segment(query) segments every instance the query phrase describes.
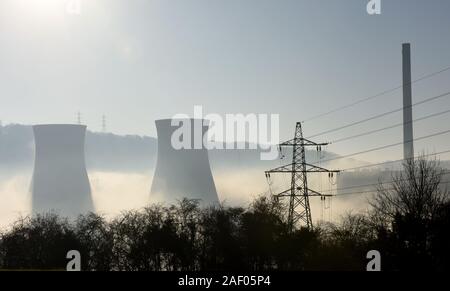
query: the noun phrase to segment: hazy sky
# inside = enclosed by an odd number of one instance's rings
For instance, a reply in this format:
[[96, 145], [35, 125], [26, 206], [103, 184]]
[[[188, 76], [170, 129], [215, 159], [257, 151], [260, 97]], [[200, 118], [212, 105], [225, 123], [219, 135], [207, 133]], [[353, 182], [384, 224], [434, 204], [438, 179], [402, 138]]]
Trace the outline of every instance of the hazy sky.
[[[192, 114], [194, 104], [203, 105], [206, 113], [279, 113], [281, 121], [281, 139], [291, 138], [295, 122], [401, 84], [401, 42], [412, 42], [413, 79], [441, 69], [450, 65], [450, 0], [382, 0], [382, 15], [372, 17], [366, 13], [366, 0], [117, 0], [82, 0], [81, 15], [67, 15], [64, 6], [66, 0], [0, 0], [0, 118], [5, 123], [73, 123], [76, 119], [76, 112], [81, 110], [83, 122], [92, 130], [101, 130], [101, 115], [106, 113], [108, 130], [116, 133], [156, 135], [154, 120], [182, 113]], [[347, 110], [304, 124], [306, 136], [401, 106], [401, 90]], [[330, 150], [344, 154], [401, 140], [401, 128], [331, 146]], [[416, 84], [413, 89], [413, 102], [450, 90], [450, 70], [438, 76]], [[401, 121], [401, 113], [319, 138], [330, 140]], [[415, 127], [416, 137], [447, 129], [450, 119], [449, 114], [418, 123]], [[414, 108], [414, 118], [450, 108], [450, 97]], [[438, 151], [448, 149], [449, 134], [417, 143], [416, 150]], [[358, 157], [367, 161], [401, 157], [400, 147]]]

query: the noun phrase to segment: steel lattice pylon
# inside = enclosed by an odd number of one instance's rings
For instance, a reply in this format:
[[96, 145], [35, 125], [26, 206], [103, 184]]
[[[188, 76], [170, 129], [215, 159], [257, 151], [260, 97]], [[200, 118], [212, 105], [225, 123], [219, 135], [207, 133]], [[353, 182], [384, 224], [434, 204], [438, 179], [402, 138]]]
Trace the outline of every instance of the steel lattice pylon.
[[279, 144], [279, 147], [293, 147], [292, 163], [287, 165], [281, 166], [265, 172], [267, 177], [270, 178], [270, 173], [291, 173], [291, 188], [276, 194], [276, 198], [289, 198], [289, 203], [288, 207], [287, 220], [289, 231], [292, 231], [298, 222], [303, 222], [306, 226], [306, 227], [311, 229], [313, 226], [309, 201], [309, 196], [319, 196], [323, 197], [332, 196], [323, 194], [308, 188], [307, 173], [320, 173], [320, 172], [335, 173], [340, 172], [337, 170], [330, 170], [306, 163], [305, 147], [310, 146], [315, 146], [318, 151], [321, 150], [321, 146], [327, 145], [329, 143], [316, 143], [304, 138], [303, 137], [301, 122], [297, 122], [295, 132], [294, 138], [288, 141]]

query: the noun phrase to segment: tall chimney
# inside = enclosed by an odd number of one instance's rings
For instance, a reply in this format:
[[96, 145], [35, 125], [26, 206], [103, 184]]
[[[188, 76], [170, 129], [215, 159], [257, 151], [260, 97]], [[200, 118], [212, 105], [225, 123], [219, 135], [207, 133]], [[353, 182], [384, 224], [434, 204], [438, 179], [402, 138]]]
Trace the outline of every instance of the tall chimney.
[[406, 160], [414, 158], [413, 137], [412, 107], [412, 95], [411, 72], [411, 59], [410, 44], [405, 42], [402, 46], [403, 66], [403, 129], [404, 151], [404, 159]]

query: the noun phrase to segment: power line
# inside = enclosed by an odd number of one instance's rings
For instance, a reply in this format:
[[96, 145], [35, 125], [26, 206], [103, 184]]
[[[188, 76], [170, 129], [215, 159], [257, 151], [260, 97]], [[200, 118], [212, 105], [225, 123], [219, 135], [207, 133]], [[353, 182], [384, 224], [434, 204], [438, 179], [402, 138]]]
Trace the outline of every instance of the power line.
[[[346, 105], [344, 105], [334, 109], [321, 114], [318, 114], [309, 118], [304, 120], [303, 122], [308, 122], [324, 116], [326, 116], [339, 111], [349, 108], [369, 100], [382, 96], [395, 91], [402, 88], [405, 85], [403, 84], [387, 90], [386, 90], [376, 94], [356, 101]], [[424, 76], [414, 80], [409, 84], [413, 84], [426, 79], [433, 77], [446, 71], [450, 70], [450, 66], [443, 69]], [[405, 84], [408, 85], [408, 83]]]
[[[333, 196], [336, 197], [348, 195], [362, 194], [366, 194], [375, 193], [376, 189], [373, 190], [354, 192], [343, 193], [335, 195]], [[446, 181], [444, 182], [440, 182], [440, 184], [450, 184], [450, 181]], [[390, 191], [395, 190], [394, 188], [388, 188], [384, 190]]]
[[[353, 167], [346, 168], [341, 170], [342, 171], [356, 170], [359, 169], [373, 167], [382, 165], [387, 164], [402, 162], [405, 160], [403, 158], [397, 160], [389, 161], [373, 164], [361, 166]], [[450, 150], [447, 150], [443, 151], [430, 154], [423, 155], [414, 157], [414, 158], [431, 156], [448, 153], [450, 153]]]
[[[346, 190], [351, 189], [368, 187], [373, 186], [377, 186], [381, 184], [389, 184], [393, 183], [397, 181], [408, 181], [413, 179], [398, 179], [400, 180], [381, 181], [378, 183], [374, 183], [362, 185], [357, 185], [339, 188], [331, 190], [325, 190], [325, 192], [330, 192], [335, 191]], [[441, 174], [444, 175], [450, 174], [450, 170], [445, 170], [447, 171], [442, 171]]]
[[[402, 110], [407, 107], [402, 106], [402, 107], [373, 116], [368, 118], [351, 123], [343, 126], [324, 131], [309, 137], [307, 138], [312, 138], [329, 133], [341, 130], [358, 124], [364, 123], [368, 121], [374, 120], [391, 114], [402, 111]], [[450, 95], [450, 91], [447, 92], [439, 95], [433, 96], [418, 102], [414, 103], [411, 107], [413, 107], [419, 105], [445, 97], [449, 95]]]
[[321, 161], [323, 162], [327, 162], [335, 160], [354, 156], [366, 153], [384, 149], [404, 144], [405, 142], [409, 142], [421, 140], [445, 134], [450, 133], [450, 129], [448, 130], [447, 130], [428, 135], [417, 138], [415, 138], [411, 140], [404, 141], [386, 145], [377, 147], [370, 149], [345, 155], [334, 158], [333, 158]]
[[357, 138], [375, 133], [390, 129], [401, 126], [405, 124], [413, 123], [414, 122], [421, 121], [441, 115], [445, 114], [450, 113], [450, 109], [448, 110], [443, 111], [436, 113], [435, 113], [422, 117], [413, 120], [406, 123], [401, 122], [393, 125], [373, 130], [354, 135], [338, 139], [331, 142], [330, 143], [330, 144], [334, 144], [340, 142], [352, 139]]

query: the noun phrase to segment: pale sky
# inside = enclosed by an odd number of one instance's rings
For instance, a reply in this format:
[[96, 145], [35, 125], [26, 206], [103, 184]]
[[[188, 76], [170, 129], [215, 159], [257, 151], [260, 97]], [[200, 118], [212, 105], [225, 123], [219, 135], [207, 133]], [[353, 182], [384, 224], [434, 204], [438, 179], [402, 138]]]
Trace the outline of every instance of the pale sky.
[[[280, 113], [282, 139], [290, 139], [296, 122], [401, 84], [401, 43], [412, 43], [413, 79], [442, 69], [450, 65], [450, 0], [382, 0], [382, 15], [371, 16], [366, 13], [367, 0], [81, 0], [81, 13], [69, 15], [64, 8], [66, 0], [0, 0], [0, 119], [4, 123], [73, 123], [76, 119], [76, 112], [81, 110], [83, 122], [93, 131], [101, 130], [101, 115], [106, 114], [108, 130], [120, 134], [156, 135], [154, 119], [168, 118], [178, 113], [193, 114], [193, 105], [203, 105], [205, 113]], [[400, 107], [401, 90], [329, 116], [305, 123], [305, 134], [309, 135]], [[401, 141], [401, 127], [364, 138], [329, 146], [330, 150], [342, 155], [390, 143]], [[450, 90], [450, 70], [440, 75], [413, 85], [413, 103]], [[400, 122], [401, 113], [386, 118], [318, 138], [329, 140]], [[418, 137], [449, 128], [449, 114], [417, 123], [414, 134]], [[416, 143], [416, 150], [437, 151], [449, 149], [449, 134]], [[415, 118], [450, 108], [450, 97], [413, 108]], [[357, 157], [372, 161], [401, 158], [401, 146]]]

